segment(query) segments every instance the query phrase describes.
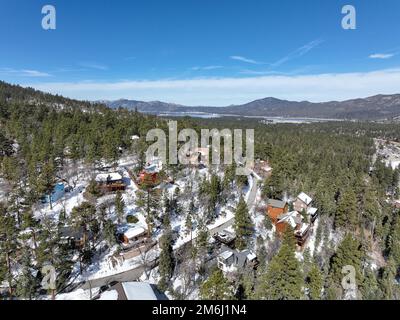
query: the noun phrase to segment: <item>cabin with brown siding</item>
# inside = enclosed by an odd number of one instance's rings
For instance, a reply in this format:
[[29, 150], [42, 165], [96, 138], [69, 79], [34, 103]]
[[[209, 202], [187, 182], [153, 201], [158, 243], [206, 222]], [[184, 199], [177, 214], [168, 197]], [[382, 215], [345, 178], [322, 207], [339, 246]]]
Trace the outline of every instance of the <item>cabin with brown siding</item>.
[[279, 200], [271, 199], [269, 199], [267, 205], [267, 213], [273, 224], [276, 224], [279, 216], [288, 212], [288, 206], [287, 202]]

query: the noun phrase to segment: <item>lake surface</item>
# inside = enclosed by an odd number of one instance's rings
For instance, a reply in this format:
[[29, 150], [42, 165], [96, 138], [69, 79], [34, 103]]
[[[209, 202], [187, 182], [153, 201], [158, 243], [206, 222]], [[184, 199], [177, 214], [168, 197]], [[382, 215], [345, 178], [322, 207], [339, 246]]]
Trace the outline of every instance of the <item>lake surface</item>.
[[323, 122], [340, 121], [344, 121], [337, 119], [331, 119], [309, 118], [294, 118], [276, 117], [254, 116], [246, 116], [231, 114], [218, 114], [202, 112], [167, 112], [163, 113], [159, 113], [158, 116], [165, 117], [190, 117], [195, 118], [210, 119], [226, 117], [232, 117], [247, 118], [265, 120], [265, 123], [291, 123], [295, 124], [310, 123]]

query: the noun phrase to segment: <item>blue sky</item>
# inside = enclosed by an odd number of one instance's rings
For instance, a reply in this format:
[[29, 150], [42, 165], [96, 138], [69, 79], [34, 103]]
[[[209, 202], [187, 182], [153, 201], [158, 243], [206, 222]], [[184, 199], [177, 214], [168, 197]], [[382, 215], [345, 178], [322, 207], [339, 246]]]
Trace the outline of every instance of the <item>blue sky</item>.
[[[142, 100], [158, 100], [193, 105], [228, 105], [270, 96], [287, 99], [316, 101], [339, 100], [376, 94], [400, 92], [397, 85], [400, 81], [400, 0], [343, 1], [335, 0], [270, 0], [177, 0], [163, 1], [47, 0], [0, 0], [0, 79], [76, 98], [92, 100], [126, 98]], [[41, 8], [47, 4], [54, 5], [57, 11], [57, 30], [44, 31], [41, 26]], [[345, 30], [341, 29], [342, 7], [347, 4], [354, 5], [357, 13], [357, 30]]]

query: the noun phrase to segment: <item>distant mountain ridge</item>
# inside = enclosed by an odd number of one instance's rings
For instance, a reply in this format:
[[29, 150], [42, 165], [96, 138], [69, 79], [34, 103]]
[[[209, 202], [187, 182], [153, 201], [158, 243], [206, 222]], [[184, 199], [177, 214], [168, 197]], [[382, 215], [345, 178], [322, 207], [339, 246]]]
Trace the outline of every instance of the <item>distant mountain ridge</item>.
[[135, 100], [122, 99], [114, 101], [99, 101], [95, 102], [75, 100], [47, 93], [30, 88], [26, 88], [0, 81], [0, 103], [15, 103], [22, 102], [30, 104], [39, 104], [51, 106], [57, 109], [74, 108], [89, 110], [99, 109], [108, 107], [113, 109], [124, 108], [132, 110], [136, 109], [141, 112], [154, 114], [177, 113], [207, 113], [212, 114], [263, 117], [306, 118], [316, 118], [346, 120], [400, 120], [400, 94], [386, 95], [377, 95], [365, 98], [317, 103], [306, 101], [290, 101], [269, 97], [253, 101], [245, 104], [222, 107], [199, 106], [193, 107], [158, 101], [147, 102]]
[[282, 117], [313, 118], [361, 120], [390, 120], [400, 117], [400, 94], [394, 94], [392, 95], [378, 95], [366, 98], [353, 99], [344, 101], [335, 101], [316, 103], [305, 101], [300, 102], [283, 100], [271, 97], [257, 100], [245, 104], [222, 107], [212, 107], [204, 106], [192, 107], [181, 105], [157, 101], [146, 102], [142, 101], [123, 99], [112, 101], [101, 101], [111, 108], [118, 108], [137, 109], [137, 111], [157, 114], [182, 112], [183, 113], [196, 113], [200, 112], [224, 115], [254, 116], [265, 117]]

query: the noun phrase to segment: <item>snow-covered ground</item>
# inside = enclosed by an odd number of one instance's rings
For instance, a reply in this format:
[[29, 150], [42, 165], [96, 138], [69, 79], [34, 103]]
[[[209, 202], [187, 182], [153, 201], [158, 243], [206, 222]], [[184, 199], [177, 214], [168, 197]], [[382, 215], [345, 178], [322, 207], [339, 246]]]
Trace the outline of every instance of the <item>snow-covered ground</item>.
[[[93, 288], [92, 290], [88, 289], [89, 290], [78, 289], [72, 292], [68, 293], [58, 294], [55, 299], [58, 300], [91, 300], [91, 297], [94, 297], [99, 292], [99, 288]], [[50, 297], [46, 296], [45, 299], [50, 299]]]
[[399, 167], [400, 167], [400, 143], [392, 141], [387, 142], [389, 141], [379, 139], [375, 139], [376, 153], [375, 158], [377, 157], [381, 157], [387, 166], [392, 168], [393, 170]]
[[[143, 264], [153, 261], [159, 256], [160, 250], [157, 245], [150, 250], [145, 257], [141, 255], [126, 260], [118, 253], [119, 246], [117, 245], [112, 248], [96, 254], [91, 265], [80, 276], [78, 262], [75, 264], [73, 273], [75, 277], [72, 283], [82, 283], [86, 282], [101, 283], [113, 278], [124, 279], [126, 274], [130, 280], [141, 280], [152, 283], [157, 283], [157, 268], [152, 270], [149, 279], [145, 276]], [[81, 174], [71, 177], [75, 188], [61, 199], [55, 202], [52, 209], [46, 204], [38, 204], [35, 213], [36, 218], [48, 216], [57, 220], [61, 210], [65, 210], [67, 217], [71, 214], [73, 208], [85, 202], [84, 193], [85, 189], [96, 172], [82, 174], [82, 172], [92, 172], [83, 167], [79, 167]], [[136, 162], [135, 157], [125, 157], [119, 161], [118, 167], [111, 169], [121, 173], [127, 185], [123, 197], [125, 205], [125, 214], [137, 217], [138, 221], [136, 224], [123, 223], [118, 225], [118, 230], [123, 231], [140, 226], [147, 229], [146, 218], [136, 204], [138, 187], [130, 179], [128, 171], [134, 167]], [[274, 238], [274, 228], [267, 230], [263, 227], [265, 214], [256, 212], [252, 210], [261, 199], [260, 190], [257, 184], [257, 178], [248, 176], [248, 185], [243, 190], [244, 198], [248, 202], [253, 221], [256, 227], [256, 235], [261, 235], [265, 240]], [[174, 184], [163, 185], [163, 189], [172, 199], [177, 188], [182, 192], [188, 187], [190, 180], [195, 194], [198, 190], [200, 181], [205, 177], [210, 177], [209, 169], [205, 168], [200, 170], [189, 170], [184, 174], [179, 175], [175, 180]], [[226, 229], [231, 229], [234, 221], [234, 212], [238, 200], [237, 197], [228, 201], [226, 205], [217, 207], [217, 216], [207, 227], [211, 235]], [[186, 230], [185, 224], [186, 220], [186, 214], [180, 214], [171, 216], [171, 227], [178, 235], [173, 247], [175, 251], [197, 237], [197, 229], [193, 230], [192, 234]], [[73, 299], [79, 300], [91, 298], [88, 290], [79, 289], [71, 293], [58, 295], [56, 299]], [[114, 200], [115, 195], [106, 195], [95, 200], [97, 206]], [[174, 289], [182, 288], [184, 281], [179, 274], [174, 280]], [[180, 206], [186, 211], [192, 198], [188, 197], [182, 197], [187, 200], [180, 201]], [[115, 208], [110, 207], [111, 217], [116, 223]], [[190, 298], [198, 299], [198, 291], [190, 292]], [[158, 240], [162, 233], [156, 233], [154, 240]], [[102, 248], [106, 243], [100, 243], [97, 247]], [[221, 170], [216, 173], [223, 178]], [[197, 214], [202, 215], [203, 211]]]

